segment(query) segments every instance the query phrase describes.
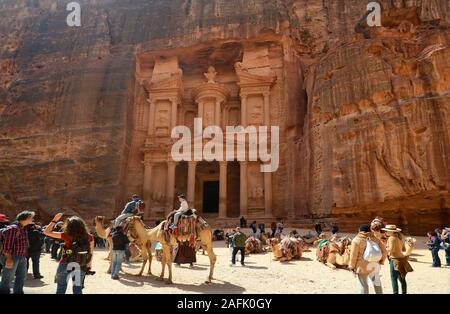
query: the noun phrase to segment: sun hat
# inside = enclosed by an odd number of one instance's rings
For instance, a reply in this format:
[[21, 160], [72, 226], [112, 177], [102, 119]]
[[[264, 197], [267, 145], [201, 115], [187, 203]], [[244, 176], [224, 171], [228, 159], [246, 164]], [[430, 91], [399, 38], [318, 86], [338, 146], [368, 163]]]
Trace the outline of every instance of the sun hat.
[[401, 232], [402, 230], [396, 227], [398, 226], [394, 225], [387, 225], [386, 227], [381, 229], [381, 230], [391, 232]]

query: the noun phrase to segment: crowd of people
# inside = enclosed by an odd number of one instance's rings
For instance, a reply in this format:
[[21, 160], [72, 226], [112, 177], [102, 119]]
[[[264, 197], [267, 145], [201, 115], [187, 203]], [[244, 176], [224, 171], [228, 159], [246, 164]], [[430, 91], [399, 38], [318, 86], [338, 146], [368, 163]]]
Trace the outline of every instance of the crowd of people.
[[[56, 294], [65, 294], [68, 286], [68, 279], [73, 280], [73, 294], [82, 294], [86, 275], [93, 275], [92, 262], [95, 247], [105, 247], [105, 240], [100, 238], [96, 233], [91, 233], [82, 218], [76, 216], [67, 218], [63, 221], [63, 214], [59, 213], [44, 227], [34, 221], [35, 213], [31, 211], [22, 211], [11, 224], [6, 216], [0, 214], [0, 272], [1, 276], [0, 293], [5, 294], [13, 293], [22, 294], [25, 280], [31, 263], [33, 279], [38, 280], [43, 278], [40, 271], [40, 260], [43, 249], [58, 263], [55, 276]], [[406, 275], [413, 270], [403, 252], [404, 240], [400, 229], [393, 225], [387, 225], [378, 217], [369, 225], [361, 225], [358, 233], [351, 243], [349, 268], [357, 277], [361, 292], [365, 294], [369, 292], [369, 280], [372, 282], [376, 293], [382, 294], [382, 287], [379, 274], [381, 265], [388, 261], [391, 281], [394, 293], [407, 293]], [[112, 243], [111, 278], [118, 281], [123, 261], [130, 261], [130, 241], [121, 223], [126, 217], [142, 214], [142, 201], [135, 194], [121, 214], [114, 222], [111, 234]], [[230, 266], [235, 266], [239, 253], [241, 266], [245, 266], [245, 248], [247, 235], [241, 230], [247, 226], [246, 217], [241, 217], [239, 226], [225, 231], [226, 244], [231, 253]], [[434, 267], [441, 267], [440, 250], [445, 252], [446, 265], [450, 267], [450, 228], [442, 228], [428, 233], [428, 247], [431, 252]], [[179, 243], [174, 252], [174, 264], [189, 264], [191, 268], [196, 262], [196, 250], [187, 242]], [[284, 235], [284, 221], [270, 223], [270, 232], [266, 233], [265, 224], [253, 221], [249, 226], [251, 232], [249, 236], [258, 237], [263, 234], [280, 238]], [[180, 209], [175, 212], [180, 217], [182, 213], [186, 213], [187, 203], [183, 195], [179, 195]], [[333, 238], [338, 238], [339, 227], [333, 222], [330, 226]], [[319, 238], [323, 234], [322, 223], [317, 223], [314, 228]], [[157, 254], [161, 252], [161, 243], [154, 243]], [[295, 238], [300, 235], [294, 231], [288, 235]], [[175, 221], [169, 228], [173, 228]]]

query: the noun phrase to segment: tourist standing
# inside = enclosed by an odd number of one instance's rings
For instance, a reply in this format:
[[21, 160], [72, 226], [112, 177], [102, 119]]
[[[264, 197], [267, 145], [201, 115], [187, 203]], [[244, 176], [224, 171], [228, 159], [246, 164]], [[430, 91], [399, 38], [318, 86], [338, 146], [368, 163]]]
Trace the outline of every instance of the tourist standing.
[[443, 228], [441, 239], [442, 239], [445, 250], [446, 266], [450, 266], [450, 230], [447, 230], [450, 228]]
[[403, 241], [402, 237], [400, 233], [402, 229], [398, 229], [395, 225], [388, 225], [382, 230], [385, 231], [388, 237], [387, 246], [388, 257], [390, 262], [390, 267], [391, 281], [393, 289], [393, 294], [399, 294], [399, 290], [398, 281], [400, 281], [402, 289], [402, 294], [407, 294], [407, 289], [406, 276], [408, 272], [414, 271], [408, 261], [408, 258], [404, 256], [403, 252]]
[[[57, 239], [52, 238], [51, 254], [51, 258], [55, 260], [59, 260], [58, 255], [60, 254], [58, 253], [61, 247], [62, 241]], [[53, 231], [57, 233], [61, 231], [64, 223], [63, 222], [59, 222], [53, 226]]]
[[320, 222], [319, 222], [315, 224], [315, 230], [317, 234], [318, 238], [322, 233], [322, 228]]
[[277, 226], [276, 222], [273, 221], [271, 224], [271, 228], [270, 226], [272, 232], [271, 237], [274, 238], [277, 230]]
[[36, 279], [40, 279], [44, 278], [40, 273], [40, 259], [42, 251], [43, 239], [43, 235], [42, 231], [38, 225], [34, 224], [27, 225], [27, 231], [29, 242], [28, 254], [27, 261], [27, 270], [29, 269], [30, 259], [32, 264], [33, 278]]
[[[0, 214], [0, 233], [1, 231], [1, 230], [6, 228], [9, 224], [9, 222], [7, 216], [3, 214]], [[1, 276], [2, 268], [3, 267], [1, 263], [0, 264], [0, 274]]]
[[241, 232], [241, 228], [237, 226], [236, 231], [237, 232], [233, 235], [232, 240], [233, 247], [232, 256], [232, 261], [231, 266], [234, 266], [236, 263], [236, 256], [239, 251], [241, 255], [241, 265], [245, 267], [244, 259], [245, 261], [245, 248], [246, 236], [245, 234]]
[[429, 239], [427, 243], [429, 250], [431, 251], [433, 263], [432, 261], [432, 267], [441, 267], [441, 261], [439, 256], [439, 252], [441, 248], [441, 240], [437, 233], [433, 231], [428, 233], [428, 237]]
[[[369, 276], [373, 283], [376, 294], [382, 294], [382, 287], [378, 274], [380, 265], [383, 265], [387, 255], [386, 248], [378, 238], [374, 236], [370, 229], [370, 225], [361, 225], [358, 234], [353, 240], [351, 245], [350, 256], [349, 269], [353, 271], [357, 275], [362, 294], [369, 294], [369, 289], [368, 282]], [[371, 260], [366, 260], [366, 250], [369, 243], [372, 248], [380, 253], [376, 259], [368, 258]], [[375, 263], [378, 265], [373, 265]]]
[[118, 227], [113, 230], [112, 235], [112, 242], [113, 246], [112, 250], [111, 273], [111, 278], [114, 280], [119, 280], [119, 273], [122, 267], [122, 263], [124, 262], [127, 248], [129, 243], [129, 239], [124, 233], [122, 227]]
[[242, 228], [246, 228], [247, 226], [247, 222], [244, 216], [243, 215], [240, 219], [240, 227]]
[[35, 213], [31, 211], [22, 211], [16, 218], [16, 222], [8, 226], [3, 232], [3, 248], [2, 255], [0, 258], [0, 262], [3, 266], [0, 288], [0, 294], [9, 294], [13, 280], [14, 281], [13, 292], [15, 294], [23, 294], [23, 288], [27, 271], [26, 263], [27, 265], [28, 247], [29, 247], [28, 236], [26, 227], [34, 222], [33, 221]]
[[337, 224], [333, 222], [331, 225], [331, 231], [333, 236], [337, 237], [337, 233], [339, 232], [339, 228]]
[[182, 242], [178, 242], [178, 245], [176, 254], [173, 262], [179, 266], [183, 264], [190, 264], [190, 268], [194, 268], [194, 263], [196, 263], [196, 252], [195, 248], [190, 246], [190, 242], [189, 241], [186, 241]]
[[251, 230], [252, 230], [253, 236], [255, 236], [256, 238], [257, 230], [257, 222], [255, 221], [253, 221], [250, 226]]
[[[62, 232], [58, 232], [52, 231], [54, 226], [61, 220], [63, 213], [58, 213], [44, 231], [44, 235], [57, 239], [62, 240], [64, 244], [63, 251], [57, 270], [56, 277], [57, 289], [56, 294], [65, 294], [68, 286], [68, 279], [72, 278], [73, 282], [73, 294], [82, 294], [86, 272], [92, 268], [92, 259], [94, 248], [94, 241], [93, 236], [89, 234], [86, 224], [81, 218], [75, 216], [68, 219], [65, 223]], [[68, 267], [73, 263], [77, 263], [80, 268], [75, 270]]]

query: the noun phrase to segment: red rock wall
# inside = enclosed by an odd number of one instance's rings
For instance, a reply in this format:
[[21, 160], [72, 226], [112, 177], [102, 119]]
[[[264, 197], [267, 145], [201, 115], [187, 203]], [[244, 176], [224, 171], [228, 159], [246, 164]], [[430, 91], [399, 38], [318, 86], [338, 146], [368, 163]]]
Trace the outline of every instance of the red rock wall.
[[110, 216], [121, 208], [129, 190], [129, 161], [140, 156], [135, 151], [133, 119], [136, 90], [134, 66], [136, 53], [149, 50], [174, 49], [221, 39], [247, 39], [268, 31], [283, 35], [285, 70], [283, 124], [282, 164], [278, 175], [276, 214], [297, 218], [308, 216], [334, 216], [350, 227], [377, 214], [386, 214], [393, 221], [419, 232], [449, 221], [450, 160], [449, 117], [450, 3], [445, 0], [380, 1], [383, 6], [383, 28], [366, 30], [367, 38], [355, 32], [355, 26], [364, 14], [367, 1], [353, 0], [252, 0], [153, 0], [128, 0], [80, 1], [83, 11], [81, 28], [67, 28], [65, 5], [68, 1], [47, 1], [4, 0], [0, 5], [0, 211], [14, 212], [25, 207], [37, 208], [44, 215], [57, 207], [67, 207], [88, 217], [101, 213]]

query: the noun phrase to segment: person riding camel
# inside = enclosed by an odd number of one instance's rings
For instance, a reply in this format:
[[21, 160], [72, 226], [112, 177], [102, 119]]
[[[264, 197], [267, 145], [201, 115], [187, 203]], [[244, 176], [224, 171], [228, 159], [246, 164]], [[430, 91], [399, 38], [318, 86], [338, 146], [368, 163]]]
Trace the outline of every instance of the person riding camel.
[[121, 214], [117, 217], [114, 224], [114, 228], [116, 228], [126, 219], [137, 214], [139, 210], [138, 207], [138, 203], [141, 202], [140, 197], [136, 194], [132, 196], [132, 200], [126, 204], [124, 209]]
[[185, 196], [183, 195], [185, 194], [180, 194], [178, 197], [178, 199], [180, 203], [180, 208], [175, 212], [174, 216], [174, 220], [171, 226], [170, 227], [171, 229], [175, 229], [177, 225], [179, 219], [182, 215], [186, 214], [189, 210], [189, 206]]

